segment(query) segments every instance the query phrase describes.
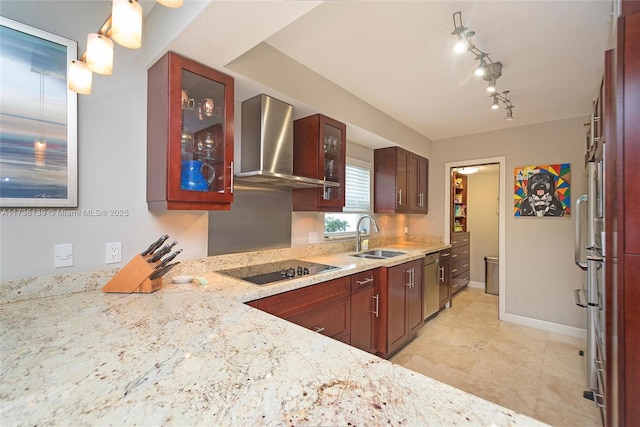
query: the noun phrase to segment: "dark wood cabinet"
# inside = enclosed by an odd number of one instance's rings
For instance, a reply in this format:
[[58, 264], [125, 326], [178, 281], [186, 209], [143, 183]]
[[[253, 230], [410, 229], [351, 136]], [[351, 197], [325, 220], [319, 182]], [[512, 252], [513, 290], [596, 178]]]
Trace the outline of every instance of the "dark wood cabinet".
[[378, 354], [386, 358], [390, 357], [409, 341], [415, 337], [417, 330], [423, 325], [422, 312], [422, 266], [421, 259], [398, 265], [393, 267], [381, 268], [381, 290], [380, 313], [381, 319], [379, 333], [379, 347]]
[[309, 116], [294, 121], [294, 144], [293, 171], [295, 175], [324, 180], [327, 184], [322, 188], [293, 189], [292, 194], [293, 211], [341, 212], [345, 203], [346, 132], [345, 124], [320, 114]]
[[233, 128], [234, 118], [234, 79], [229, 76], [169, 51], [148, 70], [147, 135], [147, 200], [149, 209], [228, 210], [233, 200], [232, 177], [233, 172], [234, 144]]
[[378, 268], [360, 273], [351, 276], [351, 345], [365, 351], [375, 354], [377, 351], [377, 340], [379, 316], [379, 308], [380, 298], [378, 282]]
[[617, 41], [615, 53], [610, 55], [609, 62], [605, 61], [605, 201], [606, 205], [605, 282], [606, 295], [605, 382], [605, 426], [640, 426], [640, 309], [640, 238], [640, 191], [637, 184], [640, 179], [640, 170], [637, 166], [637, 160], [640, 156], [640, 61], [640, 1], [622, 0], [621, 13], [617, 23]]
[[349, 276], [338, 279], [332, 280], [315, 285], [294, 290], [253, 301], [249, 304], [259, 309], [322, 334], [348, 343], [351, 329], [350, 296], [351, 288]]
[[448, 303], [450, 304], [452, 295], [451, 286], [451, 259], [452, 249], [447, 249], [440, 252], [439, 263], [440, 264], [439, 269], [440, 301], [440, 309], [444, 308]]
[[470, 232], [457, 232], [451, 234], [450, 267], [450, 281], [451, 293], [452, 295], [459, 291], [469, 284], [470, 276]]
[[429, 160], [399, 147], [388, 147], [374, 150], [374, 211], [378, 213], [428, 213], [428, 170]]

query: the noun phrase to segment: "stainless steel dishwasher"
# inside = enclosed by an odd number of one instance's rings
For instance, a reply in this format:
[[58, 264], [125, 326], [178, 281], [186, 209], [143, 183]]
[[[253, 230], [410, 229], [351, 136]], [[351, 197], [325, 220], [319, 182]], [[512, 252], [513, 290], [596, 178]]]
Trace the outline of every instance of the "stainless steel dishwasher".
[[431, 316], [439, 310], [439, 280], [438, 276], [439, 258], [439, 253], [425, 255], [423, 277], [424, 294], [423, 306], [424, 320]]

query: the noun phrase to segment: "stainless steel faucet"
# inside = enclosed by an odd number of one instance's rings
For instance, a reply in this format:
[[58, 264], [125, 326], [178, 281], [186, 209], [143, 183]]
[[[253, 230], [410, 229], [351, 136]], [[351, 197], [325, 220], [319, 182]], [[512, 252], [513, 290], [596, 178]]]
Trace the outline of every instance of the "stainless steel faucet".
[[360, 252], [361, 250], [361, 240], [360, 225], [363, 219], [368, 218], [376, 233], [378, 233], [379, 229], [376, 222], [374, 218], [369, 215], [363, 215], [358, 219], [356, 227], [356, 252]]

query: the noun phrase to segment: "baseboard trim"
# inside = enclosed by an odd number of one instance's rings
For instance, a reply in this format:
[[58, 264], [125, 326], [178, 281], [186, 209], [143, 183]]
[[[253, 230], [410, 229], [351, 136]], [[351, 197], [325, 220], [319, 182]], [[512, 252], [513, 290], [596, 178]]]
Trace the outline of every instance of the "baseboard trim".
[[587, 333], [586, 329], [578, 328], [555, 323], [537, 319], [530, 318], [523, 316], [508, 313], [507, 312], [501, 320], [512, 323], [551, 332], [583, 339], [587, 339]]
[[476, 288], [484, 289], [485, 287], [485, 283], [481, 282], [474, 281], [470, 281], [468, 284], [469, 287]]

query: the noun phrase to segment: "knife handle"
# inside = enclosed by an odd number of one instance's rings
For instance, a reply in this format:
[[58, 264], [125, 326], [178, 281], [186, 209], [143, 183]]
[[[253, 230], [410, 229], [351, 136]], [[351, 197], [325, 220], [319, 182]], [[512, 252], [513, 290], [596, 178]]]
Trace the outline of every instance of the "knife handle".
[[151, 254], [166, 241], [169, 237], [169, 235], [162, 235], [159, 239], [151, 244], [145, 251], [141, 253], [142, 256], [146, 256]]
[[166, 265], [178, 256], [178, 255], [184, 250], [180, 249], [175, 252], [163, 260], [162, 261], [157, 267], [156, 265], [156, 269], [163, 267]]

